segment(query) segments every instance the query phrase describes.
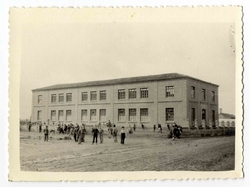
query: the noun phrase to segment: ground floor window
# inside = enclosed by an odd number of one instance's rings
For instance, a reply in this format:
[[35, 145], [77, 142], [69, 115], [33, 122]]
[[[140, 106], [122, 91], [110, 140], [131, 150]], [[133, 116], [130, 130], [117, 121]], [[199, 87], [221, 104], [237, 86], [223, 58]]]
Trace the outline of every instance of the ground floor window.
[[136, 121], [136, 109], [129, 109], [129, 121]]
[[174, 121], [174, 108], [166, 108], [166, 121]]
[[106, 121], [106, 109], [100, 109], [100, 121], [102, 122]]
[[125, 121], [125, 109], [118, 109], [118, 121]]
[[37, 121], [41, 121], [41, 119], [42, 111], [40, 110], [38, 111], [37, 112]]
[[141, 109], [140, 110], [140, 121], [148, 121], [148, 108], [143, 108]]
[[96, 109], [91, 109], [90, 112], [90, 120], [92, 121], [96, 121]]
[[206, 122], [206, 109], [202, 109], [202, 120], [205, 120]]
[[195, 116], [196, 118], [195, 113], [195, 108], [191, 108], [191, 123], [194, 124], [195, 120]]
[[81, 109], [81, 120], [83, 121], [87, 121], [87, 109], [83, 109], [82, 111]]
[[71, 121], [72, 120], [71, 116], [72, 114], [71, 110], [66, 110], [66, 121]]
[[51, 110], [51, 121], [56, 121], [56, 111], [55, 110]]
[[58, 113], [58, 119], [60, 122], [64, 121], [63, 110], [59, 110]]

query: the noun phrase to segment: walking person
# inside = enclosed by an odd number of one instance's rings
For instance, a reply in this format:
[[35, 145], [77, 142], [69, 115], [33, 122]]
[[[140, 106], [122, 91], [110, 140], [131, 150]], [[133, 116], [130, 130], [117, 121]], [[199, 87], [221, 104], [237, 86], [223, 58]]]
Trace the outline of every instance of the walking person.
[[126, 138], [124, 127], [122, 127], [121, 132], [121, 144], [124, 144], [125, 142], [125, 136]]
[[93, 137], [93, 138], [92, 144], [94, 144], [95, 141], [97, 145], [97, 142], [99, 130], [98, 131], [96, 124], [92, 131]]
[[79, 125], [77, 124], [76, 128], [74, 130], [74, 138], [75, 142], [78, 142], [78, 137]]
[[156, 129], [156, 125], [154, 124], [153, 129], [154, 133]]
[[113, 134], [114, 142], [118, 142], [117, 138], [118, 132], [117, 127], [116, 129], [116, 125], [114, 125]]
[[42, 131], [42, 124], [43, 123], [39, 122], [39, 133], [43, 132]]
[[81, 142], [84, 142], [84, 138], [85, 136], [86, 130], [84, 126], [81, 126], [78, 132], [78, 144], [81, 144]]
[[44, 141], [48, 141], [48, 138], [49, 130], [47, 125], [46, 128], [44, 130]]
[[134, 127], [134, 131], [136, 131], [136, 124], [134, 124], [133, 129]]
[[32, 124], [33, 123], [29, 122], [28, 126], [28, 130], [30, 133], [32, 125]]
[[100, 141], [100, 143], [103, 143], [103, 137], [104, 131], [100, 125], [99, 131]]

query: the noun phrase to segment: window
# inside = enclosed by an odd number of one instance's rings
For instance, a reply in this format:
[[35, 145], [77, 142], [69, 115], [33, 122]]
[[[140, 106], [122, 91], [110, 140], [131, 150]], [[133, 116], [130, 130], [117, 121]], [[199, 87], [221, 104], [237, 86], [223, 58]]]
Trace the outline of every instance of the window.
[[38, 95], [38, 103], [41, 103], [42, 101], [42, 95]]
[[202, 120], [205, 120], [206, 122], [206, 110], [204, 109], [202, 109]]
[[90, 99], [93, 100], [97, 100], [97, 92], [95, 91], [91, 91], [90, 94]]
[[125, 89], [121, 89], [119, 90], [118, 91], [118, 99], [125, 99]]
[[125, 121], [125, 109], [118, 109], [118, 121]]
[[90, 120], [92, 121], [96, 121], [96, 109], [91, 109], [90, 112]]
[[100, 109], [100, 121], [102, 122], [106, 121], [106, 109]]
[[58, 113], [58, 119], [60, 122], [64, 121], [63, 110], [59, 110]]
[[141, 88], [140, 90], [141, 98], [148, 98], [148, 88]]
[[51, 103], [55, 103], [56, 101], [56, 94], [52, 94], [51, 97]]
[[174, 108], [166, 108], [166, 121], [174, 121]]
[[87, 116], [87, 109], [83, 109], [82, 111], [81, 109], [81, 120], [84, 121], [88, 121]]
[[66, 96], [66, 102], [71, 102], [72, 100], [72, 93], [67, 93]]
[[215, 110], [212, 110], [211, 113], [211, 118], [214, 125], [215, 122]]
[[211, 100], [214, 101], [215, 101], [215, 92], [213, 91], [211, 91]]
[[174, 97], [174, 86], [166, 86], [166, 97]]
[[193, 86], [191, 86], [191, 98], [195, 98], [195, 87]]
[[55, 110], [51, 110], [51, 121], [56, 121], [56, 111]]
[[100, 100], [106, 100], [106, 91], [100, 91]]
[[141, 109], [140, 110], [140, 121], [148, 121], [148, 108], [143, 108]]
[[195, 108], [191, 108], [191, 123], [193, 124], [195, 121]]
[[136, 109], [129, 109], [129, 121], [136, 121]]
[[71, 110], [66, 110], [66, 121], [71, 121], [71, 117], [72, 113]]
[[132, 99], [136, 98], [136, 89], [129, 89], [129, 99]]
[[82, 92], [82, 101], [87, 101], [88, 99], [88, 93], [86, 92]]
[[38, 111], [37, 112], [37, 121], [41, 121], [41, 119], [42, 111], [40, 110]]
[[60, 94], [59, 95], [59, 102], [64, 102], [64, 94], [62, 93]]
[[202, 100], [206, 100], [206, 90], [204, 89], [202, 89]]

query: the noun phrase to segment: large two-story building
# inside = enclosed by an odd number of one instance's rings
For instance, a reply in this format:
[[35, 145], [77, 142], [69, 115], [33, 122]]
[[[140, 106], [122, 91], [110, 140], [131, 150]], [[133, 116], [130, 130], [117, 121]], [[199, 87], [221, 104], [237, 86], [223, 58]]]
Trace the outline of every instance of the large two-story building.
[[136, 124], [138, 125], [142, 123], [146, 126], [156, 124], [171, 124], [175, 122], [184, 127], [190, 127], [194, 125], [195, 121], [199, 124], [203, 121], [207, 125], [215, 122], [218, 118], [218, 85], [184, 75], [175, 73], [165, 74], [126, 78], [86, 82], [69, 84], [62, 84], [45, 87], [32, 90], [32, 115], [31, 120], [34, 122], [64, 123], [62, 124], [74, 123], [82, 123], [90, 125], [106, 122], [109, 120], [119, 126], [126, 126]]

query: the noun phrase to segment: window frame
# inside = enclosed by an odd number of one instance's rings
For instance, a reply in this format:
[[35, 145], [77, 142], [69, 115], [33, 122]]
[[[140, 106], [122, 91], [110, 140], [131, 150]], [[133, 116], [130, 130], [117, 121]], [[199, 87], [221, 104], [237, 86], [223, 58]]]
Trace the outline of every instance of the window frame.
[[125, 100], [126, 98], [126, 90], [124, 89], [118, 89], [118, 100]]
[[150, 97], [149, 96], [149, 92], [148, 87], [144, 87], [146, 88], [140, 88], [140, 97], [141, 99], [146, 98]]
[[38, 95], [37, 102], [37, 103], [41, 104], [39, 103], [42, 103], [42, 95]]
[[[86, 109], [82, 109], [81, 112], [81, 121], [88, 121], [88, 110]], [[83, 113], [86, 111], [86, 115], [85, 114], [84, 116], [86, 116], [86, 118], [85, 120], [83, 117]]]
[[[86, 102], [84, 101], [88, 101], [88, 92], [82, 92], [81, 97], [81, 101]], [[85, 97], [84, 98], [84, 96], [85, 96]]]
[[[66, 121], [72, 121], [72, 110], [66, 110]], [[69, 117], [68, 112], [70, 112], [70, 116]], [[67, 118], [71, 117], [70, 118], [70, 119]]]
[[[97, 91], [91, 91], [90, 94], [90, 100], [93, 101], [97, 101]], [[95, 95], [95, 99], [94, 97]]]
[[[56, 121], [56, 110], [51, 110], [51, 119], [52, 122]], [[52, 113], [54, 113], [54, 117], [52, 114]], [[54, 118], [54, 119], [53, 120], [53, 118]]]
[[106, 90], [101, 90], [99, 93], [100, 97], [100, 101], [106, 100], [107, 98]]
[[[125, 122], [126, 120], [126, 113], [125, 108], [121, 108], [119, 109], [118, 110], [118, 122]], [[120, 116], [122, 110], [124, 115], [121, 116], [121, 114]]]
[[206, 99], [206, 89], [202, 88], [202, 100], [205, 101]]
[[[137, 112], [136, 108], [130, 108], [129, 111], [129, 120], [130, 122], [134, 122], [137, 121]], [[131, 115], [131, 113], [134, 114], [136, 115]], [[132, 112], [133, 110], [134, 112], [135, 113]]]
[[[149, 109], [147, 108], [140, 108], [140, 122], [148, 122], [149, 120]], [[146, 115], [141, 115], [143, 114], [143, 110], [148, 112], [144, 114], [148, 114]], [[146, 117], [143, 117], [144, 116]], [[143, 118], [144, 118], [144, 119], [143, 120]]]
[[[136, 88], [132, 88], [128, 90], [129, 99], [136, 99], [137, 97], [137, 93]], [[132, 96], [133, 96], [133, 97], [132, 98]]]
[[[90, 109], [90, 121], [93, 122], [97, 121], [97, 110], [95, 109]], [[92, 115], [94, 110], [95, 112], [95, 119], [93, 119]]]
[[[64, 93], [59, 93], [58, 96], [58, 102], [60, 103], [64, 102]], [[61, 102], [60, 100], [60, 96], [61, 97], [63, 98]]]
[[[105, 122], [106, 120], [106, 116], [107, 112], [106, 114], [106, 109], [99, 109], [99, 121], [101, 122]], [[105, 111], [105, 115], [101, 115], [103, 114], [102, 111]], [[101, 116], [105, 116], [103, 120]]]
[[[59, 122], [62, 121], [64, 121], [64, 114], [64, 110], [58, 110], [58, 120]], [[63, 119], [61, 120], [60, 119], [60, 112], [62, 112], [62, 117]]]
[[[72, 102], [72, 93], [66, 93], [66, 102]], [[70, 100], [67, 99], [69, 99], [68, 95], [69, 97], [70, 95]]]
[[56, 94], [51, 94], [51, 103], [56, 103]]
[[[42, 119], [42, 110], [38, 110], [37, 113], [37, 121], [41, 121]], [[39, 116], [39, 114], [40, 114], [40, 115]]]
[[175, 120], [175, 116], [174, 107], [170, 107], [172, 108], [166, 108], [165, 111], [165, 118], [166, 122], [170, 122]]
[[195, 86], [191, 86], [191, 93], [190, 91], [191, 95], [191, 98], [194, 99], [196, 98], [196, 95], [195, 90], [196, 90]]
[[165, 96], [166, 98], [169, 97], [174, 97], [174, 86], [166, 86], [165, 89], [165, 94], [166, 92]]

